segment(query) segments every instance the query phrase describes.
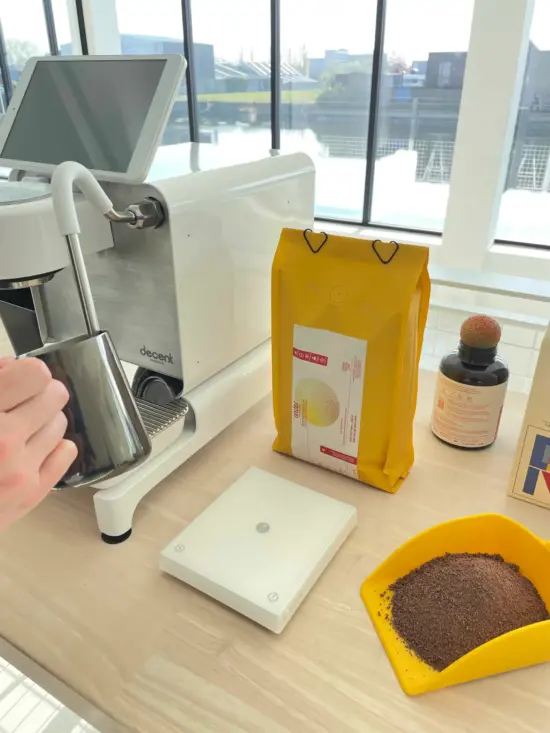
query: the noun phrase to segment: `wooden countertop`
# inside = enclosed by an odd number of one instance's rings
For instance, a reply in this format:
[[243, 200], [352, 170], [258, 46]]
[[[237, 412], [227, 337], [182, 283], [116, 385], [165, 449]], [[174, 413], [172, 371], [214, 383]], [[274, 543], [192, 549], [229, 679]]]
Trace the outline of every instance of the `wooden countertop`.
[[[358, 594], [361, 582], [385, 557], [409, 537], [439, 521], [471, 513], [495, 511], [514, 517], [542, 536], [550, 537], [550, 511], [506, 497], [506, 487], [526, 399], [522, 395], [508, 394], [499, 440], [489, 452], [461, 453], [438, 442], [428, 430], [433, 392], [433, 375], [422, 374], [415, 443], [417, 458], [413, 472], [395, 496], [272, 452], [273, 427], [270, 402], [265, 400], [155, 489], [137, 510], [132, 539], [118, 547], [105, 546], [98, 538], [89, 491], [53, 495], [31, 515], [0, 537], [0, 631], [5, 639], [116, 722], [141, 733], [189, 732], [252, 733], [444, 733], [541, 733], [550, 730], [550, 664], [413, 698], [403, 695]], [[252, 464], [358, 506], [359, 525], [319, 581], [281, 637], [276, 636], [157, 570], [159, 550]]]

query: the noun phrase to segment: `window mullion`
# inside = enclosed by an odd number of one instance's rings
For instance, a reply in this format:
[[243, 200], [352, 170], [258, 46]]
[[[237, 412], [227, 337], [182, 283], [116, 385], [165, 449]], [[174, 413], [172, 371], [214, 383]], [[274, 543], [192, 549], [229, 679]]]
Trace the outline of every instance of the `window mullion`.
[[273, 150], [279, 150], [281, 146], [280, 123], [281, 83], [281, 44], [280, 21], [280, 0], [271, 0], [271, 54], [270, 58], [271, 76], [271, 146]]
[[84, 20], [85, 36], [88, 54], [99, 55], [121, 55], [121, 46], [116, 5], [116, 0], [80, 0], [82, 15]]
[[196, 85], [194, 55], [194, 48], [192, 24], [191, 0], [182, 0], [182, 15], [183, 27], [184, 49], [187, 62], [186, 71], [187, 95], [189, 127], [189, 133], [191, 142], [199, 142], [200, 133], [199, 129]]
[[386, 11], [386, 0], [377, 0], [377, 7], [371, 79], [366, 154], [366, 173], [364, 197], [363, 220], [363, 225], [369, 225], [371, 220], [372, 201], [374, 186], [374, 175], [376, 159], [377, 135], [377, 125], [380, 82], [383, 69], [385, 23]]
[[526, 63], [534, 0], [476, 0], [473, 17], [455, 145], [448, 202], [441, 250], [438, 254], [438, 262], [445, 266], [483, 269], [489, 249], [494, 239], [499, 209], [506, 176]]
[[56, 32], [54, 16], [52, 4], [52, 0], [42, 0], [43, 4], [44, 15], [48, 38], [50, 52], [52, 56], [59, 55], [59, 49]]

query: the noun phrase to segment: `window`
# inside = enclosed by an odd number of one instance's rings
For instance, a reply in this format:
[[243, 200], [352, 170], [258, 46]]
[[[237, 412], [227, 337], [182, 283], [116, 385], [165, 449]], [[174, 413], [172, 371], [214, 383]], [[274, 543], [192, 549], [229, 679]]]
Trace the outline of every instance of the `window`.
[[281, 147], [286, 152], [299, 150], [309, 153], [316, 165], [316, 214], [326, 218], [360, 222], [363, 218], [364, 192], [366, 173], [367, 139], [372, 75], [376, 4], [375, 0], [341, 0], [336, 3], [331, 0], [281, 0], [281, 107], [280, 111]]
[[9, 2], [5, 0], [0, 5], [0, 78], [0, 113], [4, 112], [26, 62], [30, 57], [62, 53], [75, 53], [80, 51], [80, 45], [72, 43], [69, 15], [69, 4], [73, 0], [20, 0]]
[[[155, 0], [153, 13], [150, 0], [116, 0], [116, 15], [121, 53], [142, 55], [157, 54], [183, 54], [184, 46], [183, 37], [182, 6], [180, 0]], [[175, 102], [163, 136], [162, 145], [178, 144], [190, 141], [186, 83], [184, 78], [178, 95]]]
[[409, 0], [387, 0], [382, 72], [379, 93], [376, 138], [376, 160], [371, 213], [368, 218], [372, 223], [416, 229], [442, 231], [444, 222], [473, 9], [473, 0], [418, 0], [412, 4]]
[[13, 86], [16, 85], [26, 61], [31, 57], [49, 54], [50, 50], [42, 0], [17, 0], [17, 2], [3, 2], [0, 7], [0, 17], [7, 60], [7, 67], [4, 72], [9, 78], [3, 78], [4, 102], [9, 102]]
[[550, 246], [550, 221], [548, 215], [550, 204], [550, 5], [547, 0], [536, 0], [531, 29], [527, 64], [520, 101], [511, 156], [501, 203], [496, 238], [530, 244]]
[[3, 2], [0, 10], [4, 36], [10, 68], [17, 76], [28, 59], [35, 55], [47, 55], [50, 51], [42, 0], [17, 0], [17, 2]]
[[[530, 0], [348, 0], [154, 0], [86, 0], [85, 18], [76, 14], [77, 0], [3, 0], [0, 9], [5, 45], [0, 34], [0, 100], [7, 97], [25, 59], [32, 53], [69, 52], [83, 36], [89, 53], [185, 53], [189, 63], [190, 88], [183, 82], [166, 131], [164, 145], [189, 141], [228, 145], [245, 159], [278, 146], [283, 152], [307, 151], [316, 166], [316, 213], [319, 218], [361, 224], [379, 229], [418, 230], [416, 235], [395, 234], [424, 243], [428, 231], [444, 236], [431, 238], [431, 264], [550, 279], [550, 255], [495, 242], [495, 238], [550, 247], [550, 226], [544, 221], [550, 188], [550, 23], [549, 0], [535, 0], [535, 14]], [[10, 63], [2, 65], [4, 47], [8, 47]]]
[[452, 61], [440, 61], [435, 63], [438, 69], [437, 77], [438, 79], [437, 88], [449, 88], [451, 85], [451, 79], [452, 75], [453, 65]]
[[270, 34], [270, 0], [191, 0], [195, 78], [200, 136], [201, 141], [216, 142], [229, 145], [235, 150], [242, 149], [243, 155], [256, 151], [265, 152], [271, 148], [271, 91]]

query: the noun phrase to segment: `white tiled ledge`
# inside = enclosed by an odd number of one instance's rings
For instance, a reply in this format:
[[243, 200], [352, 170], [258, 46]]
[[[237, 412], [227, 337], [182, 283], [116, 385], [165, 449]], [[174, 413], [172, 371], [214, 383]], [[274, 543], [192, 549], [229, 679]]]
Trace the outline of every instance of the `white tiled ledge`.
[[0, 657], [0, 730], [4, 733], [99, 733], [92, 726], [14, 666], [10, 665], [6, 660]]
[[474, 292], [480, 292], [525, 299], [546, 303], [550, 303], [550, 283], [545, 281], [493, 273], [454, 268], [448, 268], [437, 265], [429, 265], [430, 277], [433, 285], [441, 285]]
[[[499, 348], [499, 354], [507, 364], [511, 372], [509, 389], [526, 394], [530, 391], [539, 351], [546, 324], [543, 319], [530, 318], [528, 323], [524, 318], [520, 320], [512, 313], [505, 313], [484, 308], [484, 312], [497, 318], [502, 325], [502, 336]], [[442, 357], [456, 348], [458, 342], [460, 327], [464, 319], [476, 312], [466, 307], [458, 306], [452, 307], [446, 304], [439, 305], [435, 302], [431, 303], [424, 340], [421, 362], [421, 368], [437, 371]]]
[[[544, 333], [548, 324], [549, 319], [545, 317], [505, 310], [491, 307], [483, 306], [483, 313], [491, 316], [498, 320], [501, 325], [506, 324], [517, 326], [515, 328], [525, 327], [539, 333]], [[430, 301], [430, 309], [439, 310], [444, 310], [457, 313], [463, 313], [463, 318], [466, 318], [474, 312], [477, 312], [470, 306], [457, 303], [452, 304], [436, 297], [432, 297]]]
[[[15, 648], [4, 639], [0, 639], [0, 668], [8, 669], [16, 678], [15, 682], [24, 684], [12, 685], [17, 699], [21, 698], [17, 689], [30, 686], [45, 698], [52, 707], [54, 713], [61, 711], [63, 715], [42, 729], [27, 718], [22, 722], [32, 724], [18, 727], [14, 730], [2, 712], [0, 703], [0, 733], [99, 733], [128, 733], [126, 728], [108, 717], [92, 703], [84, 699], [65, 683], [55, 677], [37, 663]], [[0, 681], [0, 693], [6, 691], [6, 686]], [[16, 704], [12, 710], [20, 706]]]

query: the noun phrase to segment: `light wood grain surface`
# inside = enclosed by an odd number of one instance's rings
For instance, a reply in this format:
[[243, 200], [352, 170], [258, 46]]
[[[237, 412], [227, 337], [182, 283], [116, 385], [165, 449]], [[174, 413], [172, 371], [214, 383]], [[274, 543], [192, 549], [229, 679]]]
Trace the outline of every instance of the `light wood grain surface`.
[[[99, 542], [89, 491], [52, 495], [38, 510], [0, 537], [0, 629], [4, 638], [119, 724], [144, 733], [242, 733], [434, 733], [438, 732], [539, 733], [550, 731], [550, 664], [414, 698], [403, 695], [361, 602], [358, 590], [364, 578], [404, 540], [437, 522], [465, 514], [496, 510], [519, 520], [541, 536], [550, 537], [550, 511], [506, 497], [506, 486], [525, 404], [523, 396], [508, 394], [499, 442], [490, 451], [466, 453], [445, 446], [432, 437], [428, 427], [434, 384], [433, 375], [422, 375], [415, 439], [417, 459], [412, 473], [395, 496], [271, 452], [273, 429], [270, 401], [263, 402], [153, 491], [138, 510], [131, 540], [113, 548]], [[277, 637], [157, 570], [159, 550], [252, 464], [358, 506], [359, 525], [319, 581], [283, 634]]]

